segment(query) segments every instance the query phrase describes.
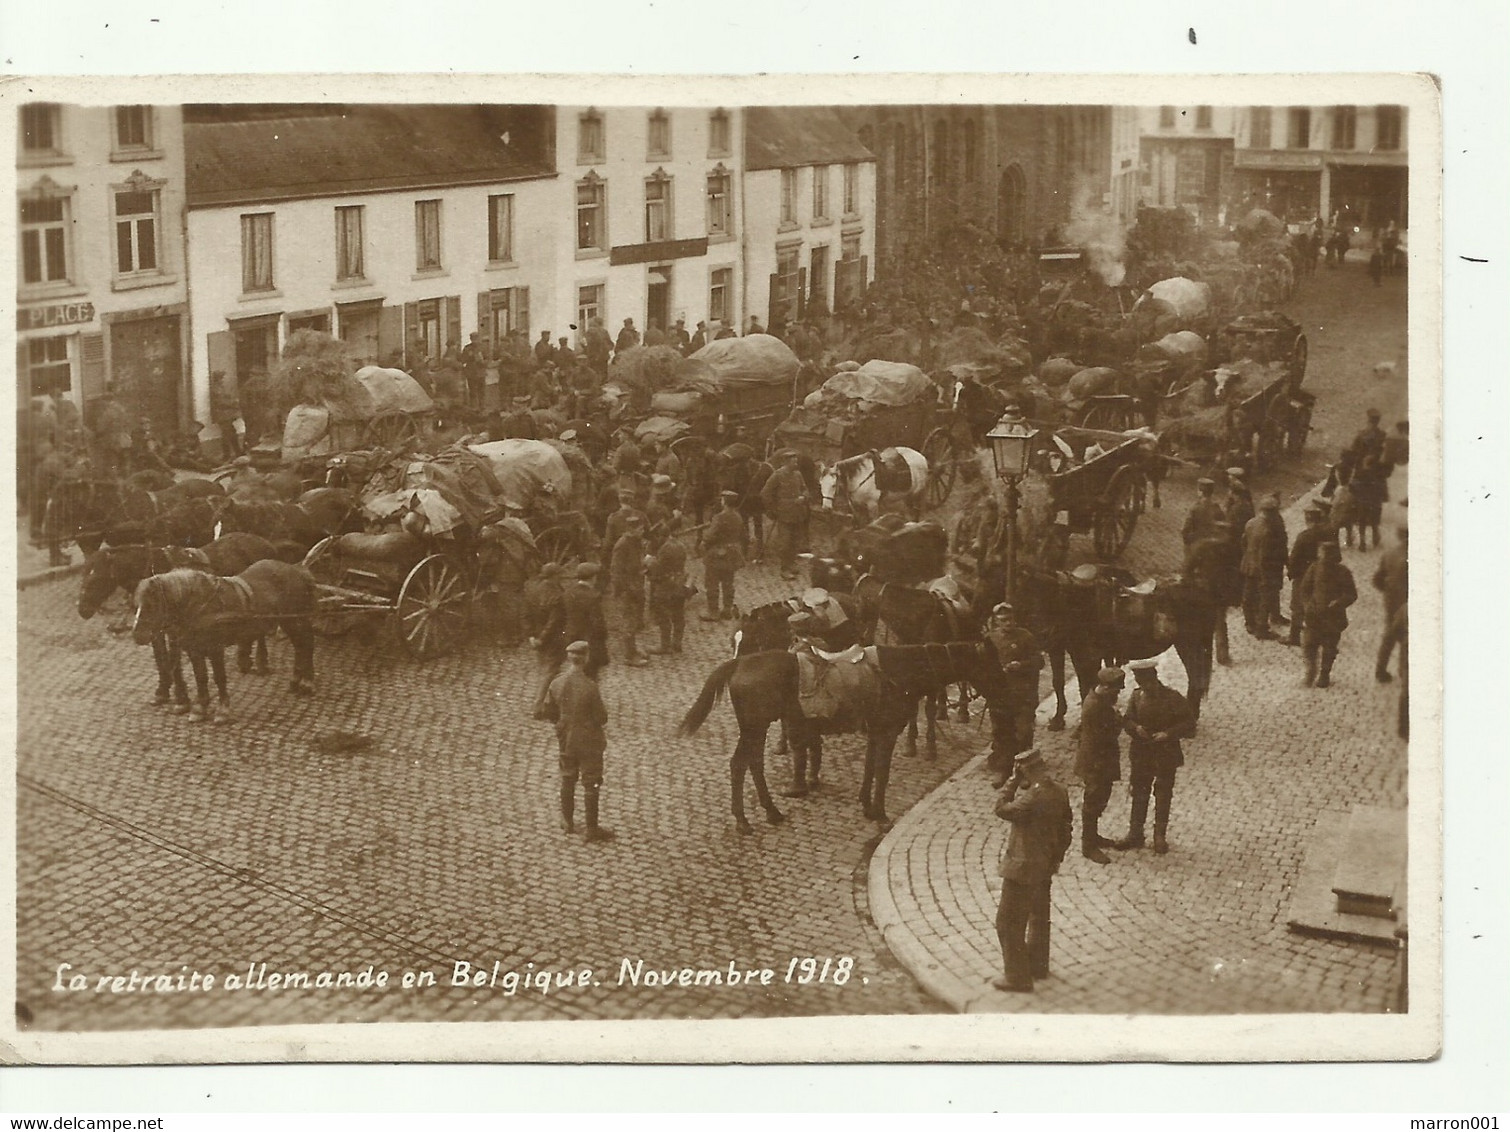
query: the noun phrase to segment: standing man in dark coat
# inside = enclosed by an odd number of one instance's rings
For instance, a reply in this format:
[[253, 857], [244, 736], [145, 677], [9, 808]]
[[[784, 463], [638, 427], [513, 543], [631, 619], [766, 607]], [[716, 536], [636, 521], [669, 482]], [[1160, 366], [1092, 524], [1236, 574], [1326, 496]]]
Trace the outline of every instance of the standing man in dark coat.
[[1137, 684], [1123, 718], [1124, 728], [1131, 737], [1129, 748], [1131, 811], [1128, 834], [1111, 846], [1118, 850], [1142, 849], [1150, 794], [1154, 797], [1154, 852], [1161, 854], [1168, 853], [1167, 832], [1177, 769], [1185, 763], [1180, 739], [1193, 735], [1196, 719], [1185, 697], [1159, 680], [1155, 659], [1142, 659], [1130, 663]]
[[670, 344], [685, 356], [689, 353], [690, 336], [685, 326], [685, 318], [678, 317], [669, 332]]
[[635, 347], [640, 344], [640, 335], [634, 326], [632, 318], [626, 318], [614, 343], [614, 350], [616, 354], [621, 353]]
[[725, 489], [721, 494], [721, 508], [702, 535], [700, 551], [704, 567], [704, 588], [708, 607], [701, 620], [712, 621], [733, 618], [735, 606], [735, 581], [737, 570], [744, 565], [743, 547], [744, 535], [743, 520], [737, 509], [739, 493]]
[[462, 348], [459, 359], [467, 390], [468, 407], [475, 411], [482, 412], [485, 408], [486, 374], [486, 360], [484, 348], [480, 342], [480, 333], [472, 332], [467, 345]]
[[1183, 542], [1187, 548], [1197, 542], [1209, 537], [1214, 529], [1214, 524], [1225, 517], [1221, 506], [1214, 497], [1215, 481], [1207, 477], [1201, 477], [1197, 482], [1198, 497], [1189, 514], [1182, 529]]
[[797, 554], [800, 548], [803, 524], [808, 514], [807, 485], [799, 469], [796, 451], [788, 449], [777, 454], [778, 467], [761, 490], [760, 499], [765, 514], [772, 519], [775, 527], [774, 539], [782, 576], [787, 581], [797, 577]]
[[707, 326], [705, 321], [700, 320], [696, 325], [696, 329], [691, 337], [685, 352], [689, 356], [702, 349], [708, 343]]
[[1006, 710], [991, 712], [992, 741], [986, 767], [997, 775], [993, 786], [999, 790], [1006, 784], [1017, 754], [1032, 747], [1043, 655], [1040, 646], [1031, 632], [1019, 624], [1013, 606], [1003, 601], [994, 607], [986, 635], [996, 651], [998, 662], [1005, 674]]
[[582, 341], [589, 365], [601, 378], [606, 377], [608, 366], [614, 343], [613, 339], [606, 330], [600, 317], [593, 317]]
[[1300, 597], [1304, 620], [1302, 646], [1305, 658], [1305, 686], [1330, 687], [1332, 667], [1339, 648], [1341, 634], [1348, 624], [1346, 610], [1357, 598], [1356, 584], [1350, 570], [1341, 563], [1340, 549], [1334, 542], [1321, 543], [1317, 560], [1304, 575], [1300, 584]]
[[1328, 529], [1324, 523], [1322, 508], [1313, 504], [1305, 509], [1304, 515], [1306, 526], [1297, 535], [1291, 548], [1286, 569], [1286, 573], [1291, 582], [1290, 603], [1290, 619], [1288, 645], [1300, 646], [1303, 617], [1299, 599], [1299, 583], [1315, 559], [1321, 542], [1330, 540], [1335, 542], [1335, 532]]
[[575, 640], [565, 648], [570, 668], [553, 680], [547, 692], [544, 715], [556, 724], [561, 778], [560, 789], [560, 808], [564, 832], [573, 833], [576, 785], [579, 777], [583, 786], [586, 822], [586, 841], [601, 842], [614, 839], [613, 832], [599, 825], [599, 807], [606, 739], [607, 710], [596, 682], [587, 672], [590, 647], [587, 641]]
[[644, 628], [645, 600], [645, 520], [635, 513], [628, 518], [624, 532], [614, 545], [610, 557], [610, 607], [614, 632], [621, 639], [625, 662], [632, 667], [643, 667], [650, 662], [638, 646], [637, 633]]
[[637, 518], [643, 525], [648, 523], [646, 514], [636, 506], [637, 498], [635, 491], [620, 488], [617, 492], [619, 508], [608, 516], [604, 529], [604, 538], [600, 548], [599, 558], [602, 563], [609, 563], [616, 543], [627, 530], [631, 520]]
[[1119, 739], [1124, 724], [1116, 704], [1126, 681], [1122, 668], [1108, 667], [1100, 670], [1097, 686], [1083, 701], [1074, 772], [1084, 785], [1081, 813], [1081, 833], [1082, 855], [1096, 863], [1107, 864], [1110, 860], [1103, 850], [1113, 843], [1099, 834], [1099, 821], [1109, 802], [1114, 783], [1121, 780]]
[[1239, 568], [1240, 557], [1238, 545], [1233, 541], [1230, 523], [1219, 521], [1214, 524], [1211, 536], [1187, 547], [1184, 568], [1186, 578], [1205, 593], [1215, 605], [1213, 642], [1215, 659], [1220, 665], [1231, 666], [1231, 660], [1227, 621], [1228, 609], [1241, 602], [1242, 580]]
[[564, 642], [583, 640], [591, 646], [586, 663], [587, 675], [594, 676], [608, 662], [606, 617], [597, 583], [600, 568], [596, 563], [585, 562], [576, 567], [575, 581], [564, 589], [560, 603], [553, 612], [542, 633], [542, 650], [547, 662], [555, 661], [548, 677], [554, 677], [564, 656]]
[[659, 645], [646, 649], [651, 654], [681, 654], [685, 623], [685, 608], [689, 594], [686, 579], [687, 555], [685, 547], [675, 538], [662, 532], [653, 554], [646, 561], [649, 584], [649, 606], [659, 633]]
[[[1403, 640], [1402, 631], [1396, 632], [1395, 616], [1406, 604], [1408, 597], [1408, 529], [1403, 523], [1398, 529], [1398, 544], [1384, 552], [1372, 579], [1373, 586], [1380, 591], [1383, 597], [1385, 620], [1385, 629], [1376, 660], [1375, 676], [1379, 683], [1389, 683], [1392, 678], [1389, 669], [1390, 657], [1397, 639]], [[1404, 652], [1402, 648], [1401, 679], [1405, 678]]]
[[1243, 468], [1235, 466], [1226, 469], [1228, 484], [1228, 492], [1224, 507], [1225, 517], [1232, 527], [1231, 534], [1235, 542], [1240, 542], [1247, 524], [1256, 514], [1252, 496], [1246, 484], [1246, 476]]
[[1049, 776], [1042, 754], [1035, 747], [1016, 756], [1013, 777], [994, 805], [996, 816], [1012, 824], [998, 867], [1003, 883], [995, 925], [1003, 956], [1004, 975], [992, 980], [993, 987], [1004, 992], [1031, 993], [1035, 978], [1046, 978], [1049, 973], [1051, 897], [1051, 882], [1073, 838], [1073, 816], [1065, 789]]
[[542, 367], [552, 363], [554, 359], [554, 353], [549, 330], [542, 330], [539, 337], [532, 350], [535, 366]]
[[552, 562], [544, 565], [539, 576], [525, 586], [526, 621], [531, 645], [536, 651], [539, 676], [531, 716], [542, 720], [546, 695], [551, 682], [559, 672], [565, 658], [565, 646], [569, 641], [562, 635], [566, 620], [563, 604], [566, 588], [562, 581], [560, 565]]
[[1288, 625], [1280, 610], [1280, 598], [1288, 552], [1288, 538], [1279, 510], [1280, 502], [1276, 494], [1264, 496], [1257, 516], [1249, 521], [1243, 532], [1240, 569], [1243, 576], [1243, 611], [1247, 632], [1259, 639], [1273, 639], [1275, 635], [1272, 625]]

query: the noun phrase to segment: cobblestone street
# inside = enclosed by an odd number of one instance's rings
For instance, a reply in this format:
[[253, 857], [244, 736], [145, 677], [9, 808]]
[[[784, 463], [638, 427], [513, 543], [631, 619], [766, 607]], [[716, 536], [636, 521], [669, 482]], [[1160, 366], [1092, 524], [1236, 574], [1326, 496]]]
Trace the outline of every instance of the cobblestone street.
[[[674, 730], [710, 670], [729, 655], [729, 626], [690, 621], [685, 654], [636, 670], [615, 662], [602, 683], [611, 718], [603, 820], [619, 837], [593, 846], [558, 829], [555, 735], [528, 715], [538, 676], [529, 650], [503, 651], [479, 635], [461, 653], [422, 665], [364, 633], [318, 643], [314, 699], [286, 695], [291, 650], [276, 642], [271, 677], [231, 675], [232, 723], [199, 725], [151, 707], [151, 655], [105, 627], [123, 612], [119, 599], [89, 623], [76, 616], [77, 578], [48, 581], [18, 593], [18, 997], [37, 1030], [135, 1029], [319, 1022], [716, 1018], [1019, 1009], [1076, 1012], [1381, 1011], [1395, 962], [1386, 952], [1288, 935], [1284, 907], [1315, 813], [1356, 803], [1405, 804], [1405, 744], [1392, 738], [1394, 690], [1372, 682], [1380, 605], [1369, 582], [1378, 553], [1346, 552], [1361, 591], [1330, 692], [1301, 689], [1299, 651], [1250, 640], [1231, 617], [1236, 668], [1219, 670], [1176, 797], [1170, 856], [1135, 853], [1099, 867], [1072, 854], [1055, 889], [1055, 971], [1042, 993], [1013, 1005], [984, 986], [993, 970], [994, 857], [1000, 835], [985, 777], [966, 767], [986, 746], [981, 723], [947, 725], [936, 760], [896, 757], [889, 810], [902, 818], [871, 869], [880, 830], [859, 813], [862, 740], [831, 740], [820, 794], [782, 803], [788, 821], [739, 837], [729, 813], [729, 758], [737, 731], [726, 703], [688, 740]], [[1282, 492], [1291, 537], [1300, 525], [1293, 507], [1377, 404], [1388, 428], [1405, 415], [1405, 279], [1374, 289], [1355, 260], [1303, 282], [1290, 309], [1311, 336], [1307, 388], [1319, 398], [1308, 449], [1257, 485]], [[1174, 572], [1195, 471], [1167, 483], [1162, 507], [1141, 519], [1126, 564], [1145, 572]], [[389, 973], [386, 988], [224, 990], [225, 976], [265, 963], [267, 973]], [[914, 978], [915, 948], [895, 954], [878, 926], [877, 892], [942, 958], [938, 978]], [[647, 986], [648, 974], [687, 967], [725, 970], [774, 969], [768, 986]], [[214, 991], [95, 992], [99, 976], [216, 974]], [[739, 601], [745, 608], [792, 592], [769, 566], [741, 572]], [[589, 985], [508, 991], [504, 973], [564, 975], [587, 967]], [[311, 741], [337, 730], [371, 737], [368, 750], [323, 754]], [[456, 963], [493, 975], [497, 986], [450, 986]], [[1057, 776], [1068, 781], [1069, 732], [1046, 743]], [[802, 985], [791, 963], [811, 956], [827, 978]], [[1126, 793], [1116, 796], [1102, 828], [1120, 833]], [[644, 961], [639, 987], [620, 982], [624, 962]], [[436, 986], [402, 987], [405, 972], [434, 973]], [[766, 768], [777, 791], [790, 771], [772, 754]], [[1395, 378], [1373, 377], [1378, 361], [1399, 361]], [[88, 991], [57, 989], [84, 974]]]

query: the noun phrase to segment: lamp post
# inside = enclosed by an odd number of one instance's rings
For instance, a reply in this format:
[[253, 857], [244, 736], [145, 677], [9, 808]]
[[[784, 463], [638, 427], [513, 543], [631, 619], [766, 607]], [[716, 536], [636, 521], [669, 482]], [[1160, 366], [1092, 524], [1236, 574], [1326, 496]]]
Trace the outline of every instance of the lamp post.
[[1039, 431], [1020, 418], [1009, 414], [1003, 416], [987, 434], [997, 475], [1004, 483], [1006, 495], [1007, 538], [1005, 588], [1006, 602], [1013, 603], [1015, 596], [1015, 580], [1017, 565], [1017, 538], [1018, 482], [1026, 474], [1033, 449], [1033, 442]]

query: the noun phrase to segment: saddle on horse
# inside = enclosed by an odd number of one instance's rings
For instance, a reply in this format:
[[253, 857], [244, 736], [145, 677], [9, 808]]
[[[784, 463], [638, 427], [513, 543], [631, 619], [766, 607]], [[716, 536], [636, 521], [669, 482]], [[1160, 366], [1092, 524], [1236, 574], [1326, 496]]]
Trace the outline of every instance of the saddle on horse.
[[798, 698], [801, 711], [806, 718], [823, 723], [836, 730], [857, 726], [864, 705], [873, 702], [879, 694], [881, 681], [878, 657], [875, 648], [857, 646], [840, 654], [815, 654], [804, 651], [797, 652], [798, 672]]
[[1076, 568], [1067, 575], [1074, 586], [1092, 589], [1096, 617], [1101, 622], [1124, 631], [1142, 634], [1167, 635], [1169, 627], [1157, 623], [1160, 618], [1167, 618], [1155, 598], [1159, 584], [1155, 577], [1138, 581], [1128, 570], [1103, 564], [1087, 563]]
[[872, 450], [869, 454], [872, 459], [876, 489], [883, 493], [909, 494], [913, 488], [911, 467], [901, 453], [894, 446], [878, 451]]

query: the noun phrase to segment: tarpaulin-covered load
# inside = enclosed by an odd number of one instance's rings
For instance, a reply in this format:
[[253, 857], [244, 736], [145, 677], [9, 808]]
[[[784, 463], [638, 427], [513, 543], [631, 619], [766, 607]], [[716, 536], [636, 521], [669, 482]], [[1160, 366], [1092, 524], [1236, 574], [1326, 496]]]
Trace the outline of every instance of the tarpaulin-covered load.
[[474, 531], [495, 516], [502, 504], [502, 488], [488, 460], [463, 448], [451, 447], [429, 459], [411, 462], [405, 469], [405, 486], [409, 488], [430, 488], [440, 491], [449, 503], [460, 512], [463, 522]]
[[948, 554], [948, 534], [940, 524], [930, 521], [907, 524], [886, 539], [883, 549], [875, 555], [872, 570], [877, 578], [886, 582], [913, 585], [924, 584], [945, 574]]
[[343, 446], [332, 427], [345, 422], [365, 422], [388, 413], [412, 414], [433, 411], [433, 401], [415, 379], [400, 370], [367, 365], [342, 382], [339, 390], [327, 394], [319, 405], [303, 404], [294, 407], [286, 421], [282, 446], [283, 460], [290, 461], [313, 455], [329, 454]]
[[839, 371], [805, 399], [804, 405], [810, 408], [832, 398], [840, 397], [853, 401], [863, 401], [892, 406], [907, 405], [936, 395], [936, 387], [918, 366], [872, 359], [854, 371]]
[[1080, 402], [1099, 394], [1115, 392], [1121, 375], [1117, 370], [1105, 367], [1092, 367], [1080, 371], [1073, 376], [1066, 385], [1064, 395], [1068, 401]]
[[641, 422], [634, 428], [634, 438], [640, 442], [651, 441], [664, 444], [668, 444], [690, 432], [690, 427], [686, 421], [666, 416], [655, 416]]
[[1187, 371], [1203, 367], [1207, 356], [1207, 345], [1203, 337], [1191, 330], [1183, 330], [1166, 335], [1141, 349], [1139, 359], [1145, 361], [1168, 361], [1179, 371]]
[[465, 524], [462, 512], [435, 487], [399, 489], [373, 498], [364, 505], [363, 511], [368, 518], [379, 521], [399, 518], [412, 511], [423, 516], [425, 532], [434, 535], [447, 535]]
[[528, 509], [538, 492], [547, 489], [560, 499], [571, 498], [572, 478], [564, 457], [549, 442], [524, 439], [507, 439], [468, 446], [469, 451], [487, 460], [499, 485], [499, 498], [502, 503]]
[[1286, 233], [1286, 228], [1283, 222], [1271, 212], [1261, 209], [1252, 209], [1236, 226], [1237, 230], [1246, 237], [1273, 240], [1281, 239]]
[[1209, 313], [1211, 302], [1211, 290], [1207, 283], [1193, 281], [1182, 276], [1157, 282], [1148, 288], [1147, 297], [1166, 305], [1169, 311], [1184, 323], [1198, 319]]
[[615, 355], [607, 378], [627, 390], [636, 390], [652, 396], [666, 390], [685, 390], [711, 394], [717, 392], [718, 383], [712, 370], [706, 363], [683, 357], [676, 349], [668, 346], [637, 346]]
[[692, 355], [690, 360], [705, 363], [709, 366], [720, 388], [733, 390], [744, 386], [790, 384], [801, 365], [797, 356], [782, 340], [770, 335], [757, 334], [712, 341]]
[[1044, 384], [1053, 387], [1063, 386], [1076, 374], [1086, 367], [1080, 363], [1064, 357], [1054, 356], [1043, 362], [1039, 369], [1039, 375]]

